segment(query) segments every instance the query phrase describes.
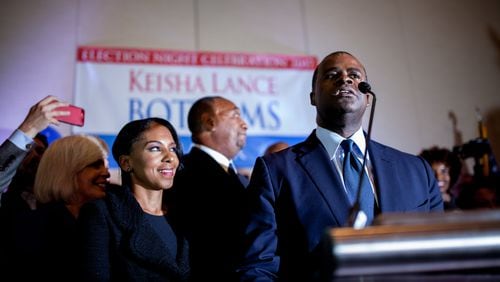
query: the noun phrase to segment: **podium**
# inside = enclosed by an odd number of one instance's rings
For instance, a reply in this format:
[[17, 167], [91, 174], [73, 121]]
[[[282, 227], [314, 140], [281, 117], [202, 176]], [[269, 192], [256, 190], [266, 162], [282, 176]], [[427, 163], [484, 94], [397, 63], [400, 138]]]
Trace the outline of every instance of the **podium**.
[[476, 210], [439, 213], [399, 214], [384, 214], [377, 218], [372, 226], [363, 229], [343, 228], [333, 228], [328, 230], [325, 237], [325, 264], [324, 269], [325, 277], [330, 281], [500, 281], [500, 210]]

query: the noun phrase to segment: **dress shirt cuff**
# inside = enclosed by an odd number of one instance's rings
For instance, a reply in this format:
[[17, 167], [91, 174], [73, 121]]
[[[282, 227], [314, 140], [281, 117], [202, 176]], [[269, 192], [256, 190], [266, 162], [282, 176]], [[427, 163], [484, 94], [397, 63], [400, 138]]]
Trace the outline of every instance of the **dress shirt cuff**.
[[30, 149], [34, 142], [34, 140], [25, 134], [25, 133], [18, 129], [16, 129], [9, 138], [10, 141], [19, 148], [25, 151], [27, 151]]

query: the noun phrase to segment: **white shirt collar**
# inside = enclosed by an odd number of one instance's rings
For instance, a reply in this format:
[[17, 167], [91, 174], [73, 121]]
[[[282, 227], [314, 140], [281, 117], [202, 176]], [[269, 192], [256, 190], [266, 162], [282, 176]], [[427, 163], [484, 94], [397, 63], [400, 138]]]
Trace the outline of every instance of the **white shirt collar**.
[[230, 160], [222, 154], [215, 150], [208, 147], [204, 145], [198, 144], [193, 144], [193, 146], [198, 148], [203, 151], [209, 155], [227, 171], [227, 169], [232, 161]]
[[[345, 138], [338, 134], [318, 126], [316, 129], [316, 135], [327, 151], [330, 159], [333, 159], [341, 143]], [[361, 126], [353, 135], [349, 137], [356, 144], [360, 151], [356, 152], [360, 155], [358, 156], [363, 156], [364, 151], [366, 146], [366, 140]]]

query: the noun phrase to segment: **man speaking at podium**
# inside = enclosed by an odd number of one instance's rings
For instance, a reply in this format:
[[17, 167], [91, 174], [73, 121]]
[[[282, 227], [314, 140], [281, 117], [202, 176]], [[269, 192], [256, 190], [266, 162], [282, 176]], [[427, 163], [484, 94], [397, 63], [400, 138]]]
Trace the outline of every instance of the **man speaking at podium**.
[[[358, 223], [363, 227], [370, 224], [377, 214], [392, 212], [426, 212], [443, 210], [441, 195], [433, 172], [424, 159], [394, 149], [371, 140], [362, 127], [363, 116], [369, 105], [368, 92], [374, 95], [369, 89], [365, 68], [354, 56], [346, 52], [340, 51], [329, 54], [323, 59], [314, 72], [309, 102], [316, 108], [316, 128], [305, 141], [273, 154], [257, 158], [248, 188], [248, 216], [244, 233], [244, 248], [243, 259], [237, 270], [241, 281], [314, 281], [320, 279], [315, 271], [322, 264], [321, 239], [327, 228], [336, 227], [355, 226], [351, 221], [354, 206]], [[364, 160], [365, 149], [368, 145], [368, 154]]]

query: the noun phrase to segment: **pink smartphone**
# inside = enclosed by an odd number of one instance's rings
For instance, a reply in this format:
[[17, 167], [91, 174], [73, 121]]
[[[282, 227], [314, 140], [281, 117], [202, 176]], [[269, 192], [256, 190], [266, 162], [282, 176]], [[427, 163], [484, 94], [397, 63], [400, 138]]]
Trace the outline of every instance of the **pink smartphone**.
[[62, 107], [56, 108], [56, 110], [65, 111], [69, 111], [71, 115], [65, 116], [59, 116], [55, 118], [61, 122], [62, 122], [73, 125], [80, 126], [80, 127], [84, 125], [85, 112], [84, 109], [73, 105], [70, 105]]

